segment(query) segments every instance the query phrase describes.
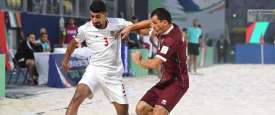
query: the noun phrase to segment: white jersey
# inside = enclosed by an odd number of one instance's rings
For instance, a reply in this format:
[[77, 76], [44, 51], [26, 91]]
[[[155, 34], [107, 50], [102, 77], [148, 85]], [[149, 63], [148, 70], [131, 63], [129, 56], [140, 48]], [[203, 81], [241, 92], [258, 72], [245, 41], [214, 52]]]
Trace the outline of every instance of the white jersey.
[[78, 28], [78, 32], [76, 35], [75, 39], [77, 42], [81, 42], [86, 41], [88, 47], [91, 51], [90, 54], [86, 54], [91, 56], [90, 65], [92, 65], [98, 67], [103, 67], [105, 70], [115, 72], [121, 72], [123, 71], [123, 67], [121, 59], [121, 40], [118, 36], [119, 31], [123, 29], [125, 27], [132, 24], [132, 23], [123, 19], [119, 18], [108, 18], [108, 23], [106, 28], [104, 29], [99, 29], [93, 26], [92, 22], [88, 22]]

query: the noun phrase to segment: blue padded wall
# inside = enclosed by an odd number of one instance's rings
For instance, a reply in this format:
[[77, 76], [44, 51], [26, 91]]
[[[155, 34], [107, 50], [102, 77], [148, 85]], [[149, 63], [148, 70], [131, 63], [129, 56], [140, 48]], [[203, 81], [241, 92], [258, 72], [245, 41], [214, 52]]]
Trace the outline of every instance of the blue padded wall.
[[[235, 58], [235, 63], [240, 64], [261, 64], [261, 45], [259, 44], [238, 44], [235, 49], [236, 53]], [[264, 64], [275, 64], [275, 45], [267, 44], [265, 45], [263, 45], [263, 52]]]
[[264, 64], [275, 64], [275, 45], [264, 45]]
[[240, 44], [236, 45], [236, 47], [235, 52], [236, 50], [235, 60], [237, 64], [260, 64], [261, 62], [261, 56], [260, 49], [260, 45], [243, 45], [243, 44], [241, 45]]

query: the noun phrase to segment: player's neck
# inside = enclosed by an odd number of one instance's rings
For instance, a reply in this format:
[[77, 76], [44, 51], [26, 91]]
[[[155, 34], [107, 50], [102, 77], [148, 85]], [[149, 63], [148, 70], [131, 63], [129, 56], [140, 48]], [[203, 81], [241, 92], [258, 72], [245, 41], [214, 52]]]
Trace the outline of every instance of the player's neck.
[[106, 28], [108, 24], [108, 21], [107, 18], [104, 24], [102, 29], [105, 29]]
[[172, 25], [173, 24], [169, 24], [165, 27], [165, 31], [167, 31]]

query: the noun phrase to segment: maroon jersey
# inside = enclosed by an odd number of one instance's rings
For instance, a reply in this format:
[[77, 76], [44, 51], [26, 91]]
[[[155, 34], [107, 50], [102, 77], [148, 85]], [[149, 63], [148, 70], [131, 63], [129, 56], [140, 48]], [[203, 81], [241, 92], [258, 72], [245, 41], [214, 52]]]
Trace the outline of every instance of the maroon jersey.
[[156, 57], [161, 59], [162, 61], [163, 59], [162, 68], [162, 77], [160, 81], [154, 86], [149, 90], [147, 92], [142, 98], [141, 101], [143, 101], [154, 107], [156, 105], [160, 105], [164, 107], [170, 112], [176, 105], [182, 97], [186, 92], [189, 86], [188, 76], [186, 62], [186, 44], [182, 42], [182, 37], [180, 29], [174, 24], [173, 25], [173, 26], [159, 38], [159, 45], [158, 52], [156, 56]]
[[188, 77], [186, 61], [186, 46], [182, 40], [182, 35], [180, 30], [177, 25], [173, 24], [173, 26], [171, 26], [167, 32], [160, 36], [159, 41], [159, 46], [156, 57], [161, 59], [163, 61], [161, 69], [162, 75], [161, 79], [159, 83], [160, 86], [165, 86], [170, 84], [173, 80], [178, 79], [182, 80], [188, 83]]

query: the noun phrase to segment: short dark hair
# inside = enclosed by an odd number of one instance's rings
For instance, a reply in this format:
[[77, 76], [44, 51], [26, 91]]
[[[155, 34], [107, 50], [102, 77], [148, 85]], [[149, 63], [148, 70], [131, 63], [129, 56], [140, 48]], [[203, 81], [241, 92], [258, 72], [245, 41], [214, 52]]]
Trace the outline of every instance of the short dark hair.
[[93, 4], [91, 4], [89, 9], [91, 10], [89, 11], [95, 12], [93, 13], [106, 12], [106, 6], [104, 2], [100, 0], [96, 0], [91, 3]]
[[166, 9], [162, 8], [158, 8], [154, 10], [153, 11], [151, 14], [151, 19], [155, 14], [157, 16], [159, 20], [167, 20], [170, 24], [172, 22], [171, 15]]
[[49, 34], [46, 33], [41, 33], [40, 36], [47, 35]]
[[27, 34], [27, 38], [28, 37], [31, 35], [35, 35], [35, 33], [33, 32], [31, 32]]

